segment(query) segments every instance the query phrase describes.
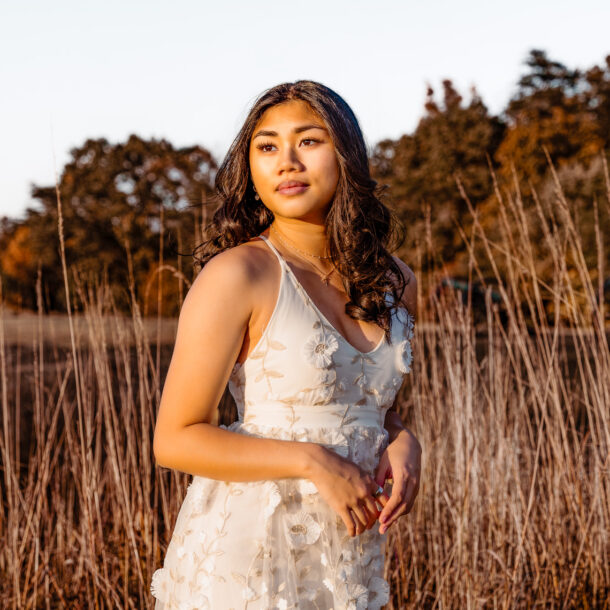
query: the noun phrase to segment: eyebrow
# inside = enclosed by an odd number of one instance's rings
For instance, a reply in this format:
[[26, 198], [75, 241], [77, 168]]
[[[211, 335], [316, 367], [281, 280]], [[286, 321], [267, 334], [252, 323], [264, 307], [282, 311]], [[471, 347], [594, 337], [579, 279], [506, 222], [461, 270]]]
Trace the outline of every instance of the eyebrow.
[[[322, 126], [315, 124], [306, 124], [294, 128], [293, 133], [297, 134], [310, 129], [320, 129], [326, 131], [328, 130]], [[260, 130], [251, 138], [253, 139], [259, 136], [263, 136], [274, 137], [278, 135], [278, 133], [274, 131], [270, 130]]]

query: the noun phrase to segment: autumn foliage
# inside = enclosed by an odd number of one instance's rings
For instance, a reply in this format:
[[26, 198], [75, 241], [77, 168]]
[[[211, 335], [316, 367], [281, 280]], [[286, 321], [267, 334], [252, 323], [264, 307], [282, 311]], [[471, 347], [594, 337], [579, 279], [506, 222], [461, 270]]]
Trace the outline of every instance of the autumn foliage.
[[[525, 70], [513, 96], [500, 116], [492, 116], [474, 88], [466, 101], [449, 80], [443, 81], [440, 95], [429, 86], [423, 115], [413, 133], [377, 142], [369, 161], [374, 178], [388, 187], [388, 201], [398, 212], [408, 231], [402, 252], [397, 253], [425, 275], [441, 265], [451, 275], [466, 276], [468, 252], [464, 238], [472, 233], [474, 219], [469, 207], [492, 237], [498, 224], [499, 204], [498, 193], [519, 181], [523, 188], [524, 215], [536, 215], [533, 195], [553, 189], [551, 171], [556, 171], [573, 204], [583, 232], [591, 236], [585, 255], [591, 262], [597, 258], [594, 230], [596, 214], [602, 234], [610, 234], [608, 207], [600, 204], [595, 213], [593, 202], [606, 201], [601, 163], [610, 146], [610, 55], [603, 64], [584, 71], [569, 68], [547, 56], [544, 51], [532, 50], [525, 63]], [[132, 134], [125, 143], [111, 144], [106, 139], [90, 140], [71, 151], [72, 159], [63, 169], [59, 183], [64, 219], [68, 265], [73, 272], [109, 278], [118, 306], [128, 309], [127, 280], [131, 261], [138, 300], [144, 312], [176, 315], [185, 289], [195, 273], [189, 254], [198, 243], [201, 224], [212, 211], [204, 204], [212, 192], [216, 160], [201, 146], [177, 149], [165, 140], [144, 140]], [[16, 309], [36, 309], [36, 278], [41, 275], [44, 311], [65, 310], [58, 246], [56, 190], [54, 186], [33, 186], [31, 194], [37, 205], [28, 209], [24, 218], [0, 220], [0, 268], [5, 302]], [[414, 260], [418, 248], [433, 253], [427, 260]], [[537, 255], [544, 276], [546, 254], [541, 250]], [[159, 283], [167, 282], [176, 289], [159, 291]], [[602, 267], [608, 270], [610, 259], [606, 250]]]

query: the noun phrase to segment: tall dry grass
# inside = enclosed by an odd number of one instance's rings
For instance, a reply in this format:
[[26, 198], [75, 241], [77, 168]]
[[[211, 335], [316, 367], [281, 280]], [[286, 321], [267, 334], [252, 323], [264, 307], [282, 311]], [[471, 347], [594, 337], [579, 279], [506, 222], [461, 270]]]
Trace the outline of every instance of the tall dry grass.
[[[413, 375], [402, 396], [401, 410], [423, 445], [423, 469], [419, 496], [411, 513], [390, 529], [386, 574], [394, 591], [390, 608], [533, 608], [607, 607], [610, 593], [610, 408], [610, 360], [599, 281], [603, 277], [604, 237], [598, 227], [599, 266], [587, 270], [581, 240], [570, 208], [557, 181], [554, 197], [533, 201], [554, 271], [552, 279], [539, 277], [527, 214], [518, 189], [498, 190], [500, 239], [491, 239], [475, 219], [473, 233], [462, 235], [469, 247], [471, 276], [483, 278], [485, 257], [497, 274], [500, 308], [487, 292], [484, 328], [474, 329], [472, 306], [442, 294], [427, 302], [420, 296]], [[69, 349], [47, 337], [40, 297], [36, 331], [32, 343], [9, 342], [0, 323], [1, 436], [0, 604], [6, 608], [101, 607], [152, 608], [149, 584], [153, 571], [160, 566], [189, 477], [156, 467], [151, 450], [154, 421], [171, 347], [149, 339], [131, 283], [132, 313], [128, 318], [117, 313], [108, 284], [87, 282], [64, 267], [67, 301], [78, 305], [88, 333], [74, 333], [74, 313], [68, 311], [71, 328]], [[549, 324], [543, 302], [553, 300], [555, 316]], [[127, 264], [131, 270], [131, 257], [126, 243]]]
[[[570, 206], [553, 171], [555, 190], [553, 197], [541, 202], [534, 191], [533, 204], [554, 272], [551, 280], [539, 277], [531, 229], [517, 181], [510, 192], [494, 187], [499, 206], [499, 239], [491, 241], [469, 206], [475, 220], [472, 235], [461, 234], [469, 246], [471, 275], [483, 282], [482, 262], [492, 267], [507, 319], [503, 322], [488, 285], [482, 338], [476, 336], [470, 306], [440, 295], [420, 316], [432, 324], [429, 332], [417, 332], [415, 350], [417, 365], [402, 407], [422, 442], [424, 462], [420, 492], [413, 511], [391, 535], [392, 552], [385, 570], [395, 592], [392, 608], [532, 608], [609, 608], [610, 600], [610, 359], [603, 298], [604, 240], [596, 213], [598, 267], [592, 271], [585, 266], [584, 249]], [[551, 299], [555, 316], [549, 325], [546, 301]], [[604, 162], [606, 184], [610, 203], [610, 179]]]

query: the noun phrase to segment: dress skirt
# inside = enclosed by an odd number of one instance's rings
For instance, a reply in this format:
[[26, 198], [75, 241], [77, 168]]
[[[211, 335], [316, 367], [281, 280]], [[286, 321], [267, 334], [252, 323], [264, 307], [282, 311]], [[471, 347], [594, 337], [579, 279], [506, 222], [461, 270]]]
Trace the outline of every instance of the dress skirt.
[[[378, 525], [351, 538], [342, 520], [320, 495], [313, 483], [306, 479], [292, 478], [250, 482], [227, 482], [194, 476], [179, 512], [163, 566], [153, 574], [151, 590], [157, 599], [154, 610], [195, 609], [227, 610], [231, 609], [266, 610], [275, 609], [378, 610], [388, 601], [389, 587], [383, 576], [386, 534], [379, 534]], [[291, 429], [238, 422], [223, 427], [231, 431], [255, 436], [316, 442], [353, 461], [373, 476], [380, 457], [388, 442], [388, 433], [384, 428], [373, 426], [316, 427]]]

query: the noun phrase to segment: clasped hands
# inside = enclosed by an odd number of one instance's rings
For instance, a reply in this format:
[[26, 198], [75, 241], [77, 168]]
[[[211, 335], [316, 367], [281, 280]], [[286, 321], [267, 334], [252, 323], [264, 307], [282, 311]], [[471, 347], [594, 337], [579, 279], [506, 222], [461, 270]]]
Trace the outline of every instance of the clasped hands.
[[[370, 528], [379, 520], [379, 533], [383, 534], [399, 517], [410, 512], [418, 492], [421, 467], [421, 447], [415, 436], [404, 427], [384, 451], [377, 466], [374, 477], [363, 471], [359, 466], [327, 449], [325, 457], [311, 477], [321, 495], [343, 520], [350, 536], [358, 535]], [[381, 494], [374, 496], [379, 486], [383, 487], [387, 479], [392, 479], [392, 491], [390, 496], [385, 491]]]

